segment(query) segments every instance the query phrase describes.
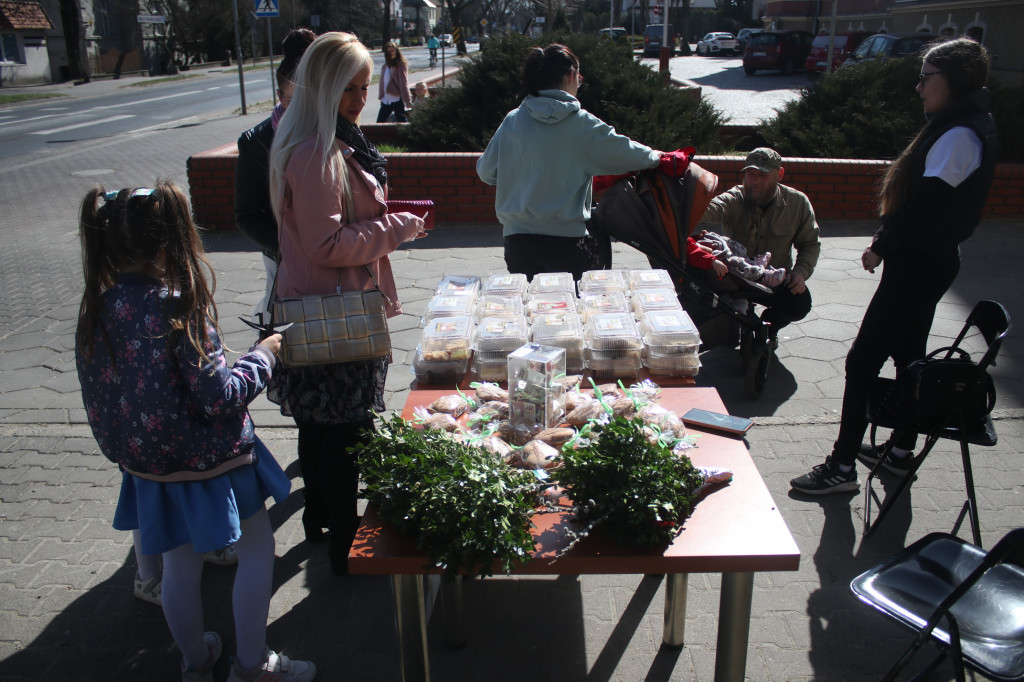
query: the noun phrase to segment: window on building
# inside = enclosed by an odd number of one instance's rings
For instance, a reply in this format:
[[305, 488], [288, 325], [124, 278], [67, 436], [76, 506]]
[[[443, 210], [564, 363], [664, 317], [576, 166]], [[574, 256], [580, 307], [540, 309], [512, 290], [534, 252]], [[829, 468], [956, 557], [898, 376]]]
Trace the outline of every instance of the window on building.
[[24, 63], [24, 58], [18, 42], [17, 35], [12, 33], [0, 34], [0, 62], [13, 63]]
[[959, 33], [958, 28], [956, 24], [952, 23], [945, 23], [940, 27], [939, 31], [939, 35], [945, 37], [954, 37]]
[[966, 37], [979, 43], [983, 43], [985, 30], [983, 26], [979, 25], [974, 25], [967, 28], [965, 32]]

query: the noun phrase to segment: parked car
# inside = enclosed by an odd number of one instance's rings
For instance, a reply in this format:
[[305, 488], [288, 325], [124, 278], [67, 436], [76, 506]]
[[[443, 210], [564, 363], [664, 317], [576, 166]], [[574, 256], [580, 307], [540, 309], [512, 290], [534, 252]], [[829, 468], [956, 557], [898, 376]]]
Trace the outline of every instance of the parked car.
[[736, 39], [731, 33], [723, 32], [712, 32], [705, 35], [701, 40], [697, 42], [696, 51], [698, 55], [707, 55], [727, 53], [732, 54], [736, 54]]
[[600, 28], [599, 35], [603, 38], [611, 38], [616, 41], [628, 39], [628, 31], [623, 27], [616, 27], [612, 28]]
[[792, 31], [762, 32], [751, 37], [744, 52], [743, 69], [747, 75], [752, 75], [758, 70], [780, 70], [788, 75], [795, 70], [803, 68], [813, 40], [813, 35], [807, 31], [793, 30]]
[[746, 45], [750, 37], [755, 34], [763, 32], [763, 28], [741, 28], [736, 35], [738, 53], [741, 54], [745, 51]]
[[[663, 24], [648, 24], [644, 33], [643, 57], [658, 57], [660, 54], [660, 49], [662, 45], [664, 26]], [[670, 56], [674, 56], [675, 49], [674, 48], [673, 35], [670, 28], [670, 33], [669, 37], [671, 50]]]
[[[838, 70], [854, 50], [856, 50], [872, 33], [864, 31], [865, 32], [852, 32], [836, 33], [833, 38], [832, 71]], [[819, 34], [813, 38], [810, 52], [805, 63], [805, 69], [809, 72], [825, 72], [827, 64], [826, 54], [827, 55], [830, 38], [829, 34]]]
[[921, 51], [923, 47], [939, 37], [933, 34], [917, 32], [913, 33], [876, 34], [864, 40], [858, 47], [844, 62], [843, 66], [849, 66], [865, 60], [911, 56]]

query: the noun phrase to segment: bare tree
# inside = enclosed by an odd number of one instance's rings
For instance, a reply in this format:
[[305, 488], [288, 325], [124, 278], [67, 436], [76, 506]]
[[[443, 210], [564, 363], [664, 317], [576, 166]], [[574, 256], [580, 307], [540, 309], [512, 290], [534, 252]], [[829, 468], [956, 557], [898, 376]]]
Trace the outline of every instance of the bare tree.
[[[462, 27], [460, 16], [462, 11], [466, 9], [479, 0], [446, 0], [446, 5], [448, 6], [450, 19], [453, 27]], [[459, 32], [459, 39], [457, 43], [457, 53], [464, 56], [467, 52], [465, 40], [465, 36], [461, 30]]]

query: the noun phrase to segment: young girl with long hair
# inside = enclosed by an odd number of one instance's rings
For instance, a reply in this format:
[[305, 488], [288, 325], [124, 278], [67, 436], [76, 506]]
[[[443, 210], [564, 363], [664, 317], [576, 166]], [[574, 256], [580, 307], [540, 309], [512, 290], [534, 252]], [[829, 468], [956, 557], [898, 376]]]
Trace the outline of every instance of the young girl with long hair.
[[384, 123], [393, 114], [397, 122], [408, 122], [406, 112], [411, 106], [408, 78], [408, 62], [394, 42], [389, 40], [384, 47], [384, 66], [379, 83], [378, 94], [381, 103], [377, 118], [377, 123]]
[[861, 442], [867, 427], [866, 409], [870, 388], [888, 358], [892, 358], [898, 372], [908, 364], [924, 356], [936, 306], [956, 278], [960, 267], [959, 244], [970, 237], [979, 222], [993, 178], [997, 154], [995, 123], [989, 109], [989, 92], [985, 87], [990, 59], [984, 46], [965, 37], [938, 44], [925, 52], [917, 87], [928, 122], [886, 172], [880, 194], [881, 227], [861, 256], [862, 267], [871, 273], [884, 262], [883, 274], [846, 360], [846, 380], [839, 433], [831, 455], [807, 474], [791, 480], [791, 486], [802, 493], [818, 495], [858, 489], [855, 459], [873, 467], [888, 448], [893, 453], [882, 466], [897, 476], [905, 475], [916, 440], [913, 433], [875, 448]]
[[212, 289], [214, 279], [182, 190], [162, 181], [153, 188], [132, 188], [109, 193], [98, 187], [87, 194], [82, 204], [80, 226], [85, 285], [76, 336], [76, 359], [83, 400], [92, 430], [103, 454], [124, 472], [113, 525], [118, 530], [137, 531], [142, 554], [163, 556], [162, 606], [170, 631], [183, 656], [182, 680], [212, 682], [212, 668], [221, 655], [222, 643], [217, 633], [203, 631], [200, 585], [203, 563], [201, 553], [234, 545], [238, 560], [232, 600], [238, 651], [228, 679], [233, 682], [257, 679], [305, 682], [317, 674], [313, 664], [280, 656], [266, 648], [265, 635], [272, 585], [274, 538], [265, 504], [267, 496], [283, 503], [291, 482], [255, 434], [247, 406], [265, 386], [276, 364], [281, 335], [273, 335], [254, 346], [229, 368], [219, 338]]
[[[366, 102], [373, 66], [369, 51], [351, 34], [334, 32], [321, 35], [307, 50], [296, 74], [296, 93], [276, 132], [270, 159], [270, 190], [280, 234], [281, 258], [276, 291], [280, 298], [368, 289], [378, 285], [388, 300], [388, 317], [402, 313], [388, 255], [403, 243], [424, 236], [422, 219], [410, 213], [386, 213], [387, 186], [386, 161], [356, 125]], [[305, 506], [302, 519], [307, 540], [322, 540], [324, 526], [331, 530], [329, 557], [334, 574], [346, 574], [348, 552], [358, 524], [357, 507], [358, 471], [356, 455], [346, 449], [359, 444], [361, 432], [373, 428], [374, 413], [383, 411], [388, 359], [283, 368], [274, 375], [267, 397], [280, 405], [282, 413], [295, 419], [299, 433], [298, 451], [304, 484]]]

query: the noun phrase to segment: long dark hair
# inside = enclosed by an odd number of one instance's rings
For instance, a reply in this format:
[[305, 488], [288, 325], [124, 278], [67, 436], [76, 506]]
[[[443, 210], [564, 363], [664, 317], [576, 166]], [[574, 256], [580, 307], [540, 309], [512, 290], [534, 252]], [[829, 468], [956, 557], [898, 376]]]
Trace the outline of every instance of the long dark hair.
[[285, 80], [293, 83], [295, 72], [302, 57], [308, 47], [316, 39], [316, 35], [311, 29], [301, 28], [291, 30], [282, 41], [283, 58], [276, 72], [278, 82]]
[[550, 44], [544, 48], [536, 47], [530, 48], [524, 62], [522, 80], [522, 96], [529, 95], [538, 96], [539, 90], [560, 88], [564, 80], [573, 68], [578, 70], [580, 63], [578, 57], [566, 46], [559, 44]]
[[[988, 75], [990, 59], [987, 50], [977, 42], [966, 38], [959, 38], [937, 44], [925, 53], [923, 62], [934, 66], [946, 78], [953, 101], [961, 100], [970, 96], [985, 85]], [[883, 178], [879, 194], [879, 213], [883, 216], [899, 210], [906, 204], [909, 181], [908, 176], [911, 156], [934, 127], [937, 118], [933, 116], [896, 160], [891, 164]]]
[[80, 306], [76, 344], [86, 357], [92, 356], [97, 328], [101, 334], [113, 360], [114, 355], [108, 334], [100, 316], [102, 294], [116, 283], [118, 273], [127, 270], [161, 272], [158, 276], [175, 295], [169, 323], [172, 337], [183, 333], [197, 353], [197, 364], [205, 362], [209, 344], [208, 325], [216, 324], [217, 314], [212, 292], [215, 285], [215, 275], [208, 261], [197, 229], [192, 220], [188, 199], [179, 187], [169, 182], [159, 181], [153, 189], [128, 188], [108, 193], [101, 186], [90, 190], [83, 200], [80, 219], [80, 232], [85, 290]]
[[[408, 62], [394, 41], [389, 41], [383, 45], [384, 59], [386, 66], [393, 68], [400, 65], [408, 67]], [[387, 48], [392, 46], [396, 52], [394, 58], [390, 57]]]

